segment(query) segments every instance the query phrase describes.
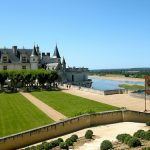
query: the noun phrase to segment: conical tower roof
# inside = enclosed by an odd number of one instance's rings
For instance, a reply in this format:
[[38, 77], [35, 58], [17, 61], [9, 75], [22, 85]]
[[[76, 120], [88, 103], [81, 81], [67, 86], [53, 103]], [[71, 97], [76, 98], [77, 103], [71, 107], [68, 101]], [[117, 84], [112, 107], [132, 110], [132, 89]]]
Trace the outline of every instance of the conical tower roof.
[[34, 45], [31, 55], [32, 56], [38, 56], [35, 45]]
[[54, 51], [53, 57], [60, 58], [61, 58], [58, 50], [57, 43]]
[[65, 58], [63, 56], [62, 64], [66, 64]]

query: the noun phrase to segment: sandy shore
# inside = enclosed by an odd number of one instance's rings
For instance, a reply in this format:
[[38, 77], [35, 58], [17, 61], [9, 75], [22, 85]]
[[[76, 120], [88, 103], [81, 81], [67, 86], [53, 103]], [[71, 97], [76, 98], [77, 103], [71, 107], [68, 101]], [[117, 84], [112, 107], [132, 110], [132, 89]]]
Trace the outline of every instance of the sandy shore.
[[93, 79], [102, 79], [109, 80], [122, 81], [131, 81], [140, 82], [144, 82], [144, 79], [139, 78], [135, 78], [120, 76], [105, 76], [91, 75], [93, 76], [88, 76], [88, 78]]

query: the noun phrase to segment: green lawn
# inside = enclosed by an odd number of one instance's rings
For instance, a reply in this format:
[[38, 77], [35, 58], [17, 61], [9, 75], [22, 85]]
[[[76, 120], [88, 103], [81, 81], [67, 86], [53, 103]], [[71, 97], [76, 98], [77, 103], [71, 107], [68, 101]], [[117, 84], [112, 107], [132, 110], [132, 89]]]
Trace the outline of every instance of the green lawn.
[[51, 120], [42, 112], [27, 100], [21, 95], [18, 93], [13, 93], [9, 94], [5, 93], [1, 93], [0, 96], [0, 137], [16, 133], [22, 131], [37, 127], [53, 122], [52, 120]]
[[136, 85], [124, 84], [120, 84], [119, 87], [132, 91], [140, 90], [144, 90], [144, 86], [140, 85]]
[[98, 112], [110, 110], [114, 110], [119, 109], [119, 108], [105, 104], [104, 104], [87, 99], [72, 95], [64, 93], [60, 91], [44, 91], [40, 92], [36, 91], [37, 92], [32, 92], [33, 95], [45, 103], [52, 107], [66, 116], [71, 117], [88, 112]]

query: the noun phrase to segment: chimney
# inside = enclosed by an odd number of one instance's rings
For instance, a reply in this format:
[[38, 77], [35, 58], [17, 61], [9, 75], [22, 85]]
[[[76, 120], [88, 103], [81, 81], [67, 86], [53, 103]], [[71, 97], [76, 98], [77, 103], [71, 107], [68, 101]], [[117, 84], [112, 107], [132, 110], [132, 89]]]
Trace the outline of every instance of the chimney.
[[50, 53], [47, 53], [47, 56], [50, 56]]
[[45, 53], [42, 53], [42, 56], [45, 56]]
[[13, 53], [16, 55], [17, 55], [17, 46], [12, 46]]

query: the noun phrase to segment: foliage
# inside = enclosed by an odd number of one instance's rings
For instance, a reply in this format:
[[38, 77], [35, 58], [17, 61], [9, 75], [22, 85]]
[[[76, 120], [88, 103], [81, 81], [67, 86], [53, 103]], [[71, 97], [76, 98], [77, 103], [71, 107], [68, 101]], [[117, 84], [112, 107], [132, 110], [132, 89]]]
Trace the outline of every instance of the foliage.
[[[42, 69], [38, 69], [40, 70], [14, 70], [0, 71], [0, 79], [1, 89], [3, 89], [3, 85], [4, 85], [6, 79], [9, 79], [10, 81], [10, 87], [12, 91], [12, 92], [17, 88], [17, 84], [20, 83], [22, 83], [22, 87], [26, 87], [28, 91], [32, 86], [33, 88], [33, 85], [38, 87], [38, 86], [39, 83], [44, 89], [44, 84], [46, 83], [50, 83], [50, 84], [55, 82], [58, 78], [59, 77], [56, 71], [49, 71]], [[35, 84], [36, 79], [38, 81], [38, 84], [37, 84]]]
[[145, 131], [143, 130], [138, 130], [138, 131], [134, 133], [134, 136], [138, 138], [144, 139], [145, 137]]
[[150, 131], [147, 131], [145, 134], [145, 138], [143, 139], [148, 140], [150, 141]]
[[[71, 117], [75, 116], [78, 112], [83, 112], [83, 113], [89, 110], [90, 109], [96, 112], [100, 112], [110, 110], [115, 110], [119, 108], [113, 106], [94, 101], [80, 97], [69, 94], [59, 91], [55, 91], [47, 92], [49, 91], [44, 91], [38, 92], [40, 91], [35, 91], [31, 93], [33, 95], [48, 105], [66, 116]], [[72, 107], [73, 106], [75, 107]]]
[[91, 75], [97, 75], [101, 76], [108, 75], [121, 75], [127, 77], [140, 78], [144, 78], [144, 76], [149, 76], [150, 74], [150, 68], [132, 68], [130, 69], [106, 69], [96, 70], [92, 70], [88, 73]]
[[122, 142], [123, 144], [125, 142], [125, 138], [130, 136], [131, 135], [124, 133], [126, 134], [120, 134], [116, 136], [118, 137], [116, 137], [118, 141]]
[[69, 147], [66, 142], [61, 142], [59, 146], [60, 146], [61, 149], [68, 149]]
[[35, 106], [32, 104], [24, 97], [21, 94], [17, 93], [13, 93], [9, 94], [5, 93], [0, 93], [0, 112], [1, 116], [0, 123], [0, 137], [12, 134], [23, 131], [27, 130], [44, 125], [54, 122], [41, 111]]
[[133, 137], [131, 135], [127, 135], [124, 140], [124, 143], [127, 144], [128, 144], [128, 141]]
[[141, 143], [139, 139], [135, 137], [132, 137], [128, 142], [128, 146], [130, 147], [134, 147], [141, 146]]
[[140, 90], [144, 90], [144, 86], [140, 85], [134, 85], [124, 84], [120, 84], [119, 87], [132, 91]]
[[108, 150], [112, 148], [112, 144], [109, 140], [105, 140], [101, 143], [100, 150]]
[[93, 131], [91, 130], [87, 130], [85, 134], [85, 138], [88, 139], [92, 139], [93, 133]]
[[58, 138], [57, 140], [59, 144], [64, 141], [63, 140], [62, 138]]
[[150, 126], [150, 121], [146, 122], [146, 125], [149, 126]]
[[66, 142], [68, 146], [72, 146], [73, 145], [73, 141], [69, 138], [67, 138], [65, 142]]
[[78, 138], [79, 137], [75, 134], [73, 135], [69, 138], [73, 141], [71, 142], [76, 142]]

